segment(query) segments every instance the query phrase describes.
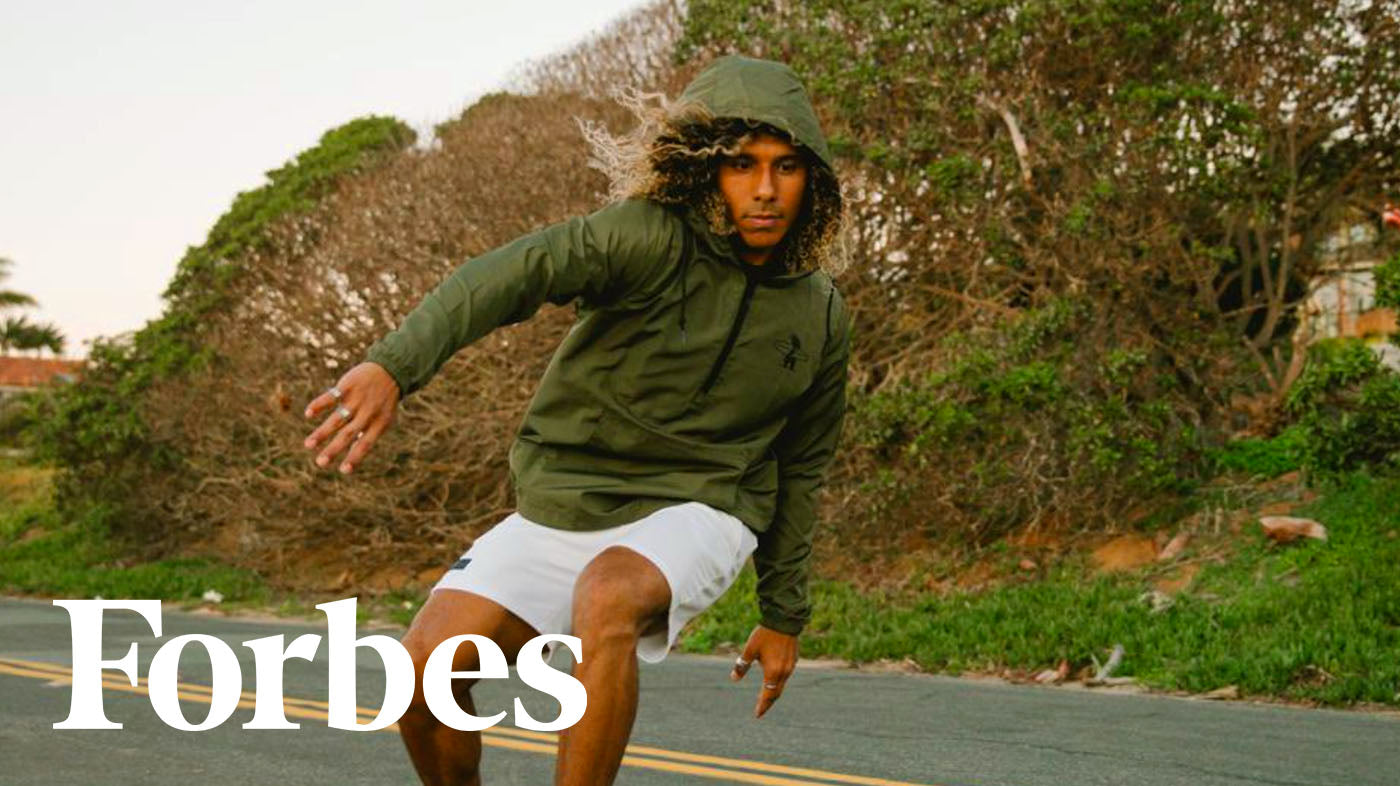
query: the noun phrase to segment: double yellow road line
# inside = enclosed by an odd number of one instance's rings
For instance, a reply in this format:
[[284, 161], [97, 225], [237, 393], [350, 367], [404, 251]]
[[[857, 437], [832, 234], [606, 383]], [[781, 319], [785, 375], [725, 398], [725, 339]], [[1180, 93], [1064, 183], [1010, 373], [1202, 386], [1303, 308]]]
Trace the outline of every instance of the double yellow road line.
[[[679, 751], [639, 745], [628, 745], [622, 762], [624, 766], [663, 771], [732, 782], [773, 786], [831, 786], [835, 784], [853, 784], [861, 786], [920, 786], [908, 782]], [[497, 725], [481, 733], [483, 745], [550, 755], [556, 754], [557, 735]], [[56, 664], [0, 657], [0, 673], [60, 683], [72, 682], [68, 668]], [[328, 704], [314, 700], [284, 696], [284, 711], [287, 717], [326, 720]], [[180, 682], [177, 693], [178, 698], [210, 704], [212, 691], [207, 685]], [[134, 688], [124, 677], [115, 678], [103, 676], [103, 689], [142, 694], [148, 693], [147, 681], [141, 678]], [[250, 709], [254, 707], [255, 693], [242, 692], [238, 707]], [[371, 720], [378, 714], [376, 709], [356, 708], [363, 720]], [[384, 731], [397, 731], [397, 725], [391, 725]]]

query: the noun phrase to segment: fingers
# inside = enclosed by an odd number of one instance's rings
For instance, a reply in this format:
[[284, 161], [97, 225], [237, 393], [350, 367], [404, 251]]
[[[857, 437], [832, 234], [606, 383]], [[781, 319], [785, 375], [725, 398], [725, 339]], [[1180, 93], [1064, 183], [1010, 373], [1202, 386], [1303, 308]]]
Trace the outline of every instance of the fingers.
[[798, 650], [796, 637], [773, 631], [760, 625], [755, 627], [747, 642], [742, 655], [737, 659], [731, 672], [731, 679], [736, 681], [743, 678], [754, 662], [761, 663], [764, 678], [755, 707], [755, 718], [761, 718], [781, 696], [787, 682], [796, 667]]
[[350, 473], [370, 450], [381, 433], [392, 424], [399, 397], [398, 385], [383, 367], [371, 362], [364, 362], [346, 372], [336, 384], [311, 400], [304, 413], [309, 420], [324, 415], [326, 419], [302, 442], [308, 450], [321, 449], [314, 462], [321, 467], [327, 467], [345, 452], [338, 468], [341, 473]]
[[320, 467], [327, 467], [343, 452], [349, 449], [338, 467], [341, 473], [350, 473], [372, 448], [378, 438], [394, 421], [396, 410], [401, 397], [399, 384], [386, 369], [374, 362], [366, 361], [347, 371], [336, 384], [311, 400], [304, 411], [309, 420], [325, 414], [325, 419], [302, 443], [307, 450], [315, 450], [326, 444], [314, 461]]
[[[370, 418], [362, 413], [355, 416], [339, 428], [334, 437], [316, 459], [317, 466], [328, 467], [335, 457], [357, 440], [357, 436], [367, 431], [371, 424]], [[349, 473], [353, 467], [347, 456], [347, 460], [342, 462], [339, 468], [342, 473]], [[333, 414], [330, 420], [337, 420], [340, 416]]]
[[760, 691], [755, 708], [755, 718], [761, 718], [782, 694], [786, 683], [792, 672], [790, 668], [770, 668], [765, 665], [764, 674], [764, 683]]
[[333, 406], [337, 403], [338, 399], [331, 390], [327, 390], [313, 399], [307, 406], [305, 412], [306, 419], [314, 419]]
[[[348, 421], [340, 409], [342, 405], [338, 405], [329, 415], [304, 441], [304, 446], [310, 449], [314, 449], [338, 430], [343, 428]], [[354, 409], [346, 406], [347, 410], [354, 414]], [[326, 465], [318, 460], [319, 465]]]
[[339, 470], [343, 473], [350, 473], [367, 452], [380, 433], [387, 427], [389, 419], [382, 416], [379, 410], [352, 389], [337, 399], [329, 393], [320, 395], [307, 407], [307, 413], [325, 409], [317, 404], [328, 400], [333, 408], [328, 416], [304, 441], [304, 447], [314, 450], [329, 440], [314, 461], [320, 467], [328, 467], [347, 446], [352, 448], [340, 465]]
[[742, 654], [736, 660], [730, 675], [731, 681], [737, 681], [743, 679], [755, 660], [758, 659], [758, 648], [755, 636], [751, 635]]
[[383, 420], [373, 423], [358, 436], [353, 438], [354, 440], [349, 451], [341, 465], [341, 471], [347, 473], [352, 472], [369, 450], [386, 427]]
[[[332, 388], [317, 397], [307, 406], [308, 418], [314, 418], [329, 410], [329, 415], [307, 438], [303, 444], [312, 450], [328, 439], [357, 415], [372, 415], [367, 409], [363, 398], [354, 388], [337, 398], [332, 393], [341, 388]], [[318, 402], [329, 402], [329, 405], [318, 405]]]

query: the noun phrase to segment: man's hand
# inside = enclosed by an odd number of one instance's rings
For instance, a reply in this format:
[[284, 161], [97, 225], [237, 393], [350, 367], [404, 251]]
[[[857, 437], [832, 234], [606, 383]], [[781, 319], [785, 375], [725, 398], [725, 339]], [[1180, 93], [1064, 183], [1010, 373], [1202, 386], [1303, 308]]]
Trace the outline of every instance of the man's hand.
[[754, 628], [741, 656], [736, 662], [730, 677], [735, 682], [744, 677], [754, 661], [762, 663], [764, 681], [755, 709], [755, 718], [761, 718], [781, 695], [786, 682], [794, 670], [798, 657], [798, 638], [769, 629], [760, 625]]
[[329, 442], [316, 458], [316, 465], [326, 468], [348, 445], [351, 449], [339, 466], [340, 473], [349, 474], [371, 448], [379, 436], [393, 421], [400, 395], [397, 383], [383, 367], [375, 363], [365, 361], [344, 374], [334, 386], [308, 403], [304, 416], [311, 420], [329, 411], [329, 417], [304, 440], [304, 446], [311, 451], [330, 437]]

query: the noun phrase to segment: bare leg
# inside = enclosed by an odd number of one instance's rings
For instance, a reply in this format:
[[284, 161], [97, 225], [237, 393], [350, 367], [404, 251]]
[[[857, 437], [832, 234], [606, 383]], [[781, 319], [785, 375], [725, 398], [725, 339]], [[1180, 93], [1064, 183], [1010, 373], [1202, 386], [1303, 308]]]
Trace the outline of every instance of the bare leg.
[[604, 550], [583, 571], [575, 585], [572, 628], [582, 641], [583, 656], [573, 673], [586, 689], [589, 703], [585, 714], [577, 724], [561, 732], [556, 775], [556, 786], [603, 786], [614, 782], [636, 714], [638, 670], [636, 656], [637, 641], [652, 625], [665, 624], [672, 594], [664, 576], [650, 560], [623, 546]]
[[[454, 590], [440, 590], [432, 593], [417, 615], [402, 642], [413, 658], [416, 672], [415, 694], [409, 708], [399, 722], [400, 733], [419, 777], [426, 786], [480, 786], [479, 763], [481, 752], [480, 733], [459, 731], [441, 723], [429, 710], [422, 689], [422, 672], [429, 655], [440, 642], [452, 636], [470, 633], [484, 635], [498, 644], [511, 663], [523, 645], [537, 634], [527, 623], [495, 602], [473, 593]], [[475, 670], [478, 658], [475, 647], [467, 641], [458, 648], [454, 657], [453, 670]], [[453, 690], [458, 703], [466, 712], [475, 714], [468, 680], [453, 680]]]

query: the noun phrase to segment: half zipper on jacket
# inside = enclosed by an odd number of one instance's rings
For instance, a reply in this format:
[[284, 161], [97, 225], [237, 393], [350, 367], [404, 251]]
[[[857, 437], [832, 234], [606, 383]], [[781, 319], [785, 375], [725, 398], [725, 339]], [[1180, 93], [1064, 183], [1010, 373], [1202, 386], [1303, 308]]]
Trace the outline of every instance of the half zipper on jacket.
[[749, 274], [735, 319], [720, 353], [710, 371], [701, 388], [701, 393], [708, 393], [716, 381], [725, 361], [732, 350], [747, 314], [754, 289], [758, 282], [757, 278]]

